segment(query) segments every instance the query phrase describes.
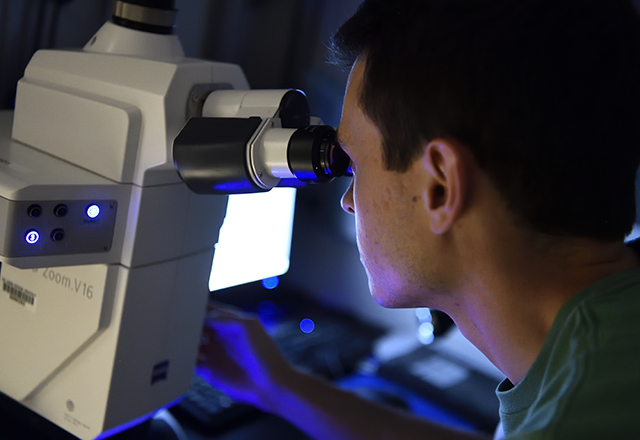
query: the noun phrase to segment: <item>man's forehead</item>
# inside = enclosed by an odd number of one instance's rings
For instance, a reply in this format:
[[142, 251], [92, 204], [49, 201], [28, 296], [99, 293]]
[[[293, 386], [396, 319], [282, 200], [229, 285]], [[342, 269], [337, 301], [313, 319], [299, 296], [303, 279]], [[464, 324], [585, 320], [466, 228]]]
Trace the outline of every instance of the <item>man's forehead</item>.
[[349, 129], [349, 125], [354, 114], [360, 107], [360, 93], [364, 70], [365, 61], [363, 57], [359, 57], [352, 67], [347, 83], [343, 105], [341, 121], [337, 130], [337, 140], [342, 146], [348, 142], [350, 136]]

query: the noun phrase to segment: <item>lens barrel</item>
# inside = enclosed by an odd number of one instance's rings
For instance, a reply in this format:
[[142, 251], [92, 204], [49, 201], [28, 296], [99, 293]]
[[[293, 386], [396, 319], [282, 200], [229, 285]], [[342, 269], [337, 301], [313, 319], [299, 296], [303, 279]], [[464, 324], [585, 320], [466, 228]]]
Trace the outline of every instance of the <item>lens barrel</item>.
[[336, 142], [336, 132], [333, 127], [320, 125], [300, 128], [290, 137], [288, 151], [288, 161], [290, 169], [298, 180], [309, 183], [319, 182], [324, 183], [329, 182], [336, 177], [341, 177], [348, 171], [350, 163], [349, 158]]
[[246, 118], [191, 118], [174, 141], [173, 152], [175, 166], [181, 178], [193, 192], [204, 194], [228, 194], [267, 191], [276, 186], [298, 186], [295, 182], [308, 184], [329, 182], [348, 173], [351, 160], [336, 142], [336, 130], [331, 126], [316, 125], [293, 129], [274, 128], [264, 131], [265, 125], [259, 117]]

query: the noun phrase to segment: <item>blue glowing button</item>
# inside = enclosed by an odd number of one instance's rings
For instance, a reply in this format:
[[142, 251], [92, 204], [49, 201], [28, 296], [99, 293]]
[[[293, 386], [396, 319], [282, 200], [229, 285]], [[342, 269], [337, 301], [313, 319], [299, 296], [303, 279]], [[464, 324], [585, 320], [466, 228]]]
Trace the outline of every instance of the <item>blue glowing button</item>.
[[262, 282], [263, 287], [270, 290], [275, 289], [279, 284], [279, 277], [277, 276], [273, 276], [275, 277], [271, 277], [263, 279]]
[[314, 331], [315, 329], [315, 324], [313, 320], [306, 318], [300, 322], [300, 330], [304, 333], [308, 334]]
[[93, 204], [93, 205], [88, 206], [86, 210], [86, 213], [89, 218], [93, 219], [97, 218], [100, 213], [100, 209], [98, 205]]
[[40, 238], [40, 234], [36, 231], [34, 230], [30, 230], [32, 231], [28, 231], [25, 237], [25, 241], [29, 244], [32, 245], [38, 242]]

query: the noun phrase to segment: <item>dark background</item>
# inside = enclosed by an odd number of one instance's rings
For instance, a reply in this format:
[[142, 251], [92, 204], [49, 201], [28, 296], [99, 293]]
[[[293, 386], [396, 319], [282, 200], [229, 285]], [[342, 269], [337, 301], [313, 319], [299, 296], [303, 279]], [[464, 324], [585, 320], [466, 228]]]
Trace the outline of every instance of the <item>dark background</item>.
[[[333, 31], [355, 11], [361, 0], [176, 0], [178, 12], [175, 33], [181, 38], [186, 56], [241, 64], [252, 88], [301, 88], [308, 94], [312, 107], [328, 124], [338, 125], [342, 96], [347, 73], [325, 63], [326, 47]], [[16, 83], [21, 77], [30, 58], [35, 51], [42, 48], [82, 48], [110, 16], [111, 0], [0, 0], [0, 109], [13, 108]]]

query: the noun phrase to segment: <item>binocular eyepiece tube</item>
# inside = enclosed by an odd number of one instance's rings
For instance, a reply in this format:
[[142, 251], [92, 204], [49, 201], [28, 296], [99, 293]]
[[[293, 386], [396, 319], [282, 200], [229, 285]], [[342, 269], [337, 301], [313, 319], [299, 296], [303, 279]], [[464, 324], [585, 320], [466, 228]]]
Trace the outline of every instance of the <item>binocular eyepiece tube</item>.
[[260, 116], [236, 117], [198, 117], [190, 119], [174, 141], [173, 152], [175, 166], [181, 178], [193, 192], [204, 194], [229, 194], [267, 191], [276, 186], [299, 186], [316, 183], [327, 183], [350, 172], [350, 159], [336, 142], [336, 129], [325, 125], [308, 125], [309, 116], [298, 114], [307, 110], [306, 97], [300, 91], [290, 90], [273, 95], [273, 91], [266, 92], [270, 100], [277, 97], [272, 117], [266, 117], [263, 104], [257, 105], [252, 92], [265, 95], [263, 91], [226, 91], [218, 96], [228, 115], [229, 99], [238, 99], [239, 105], [234, 107], [236, 115], [255, 114]]

